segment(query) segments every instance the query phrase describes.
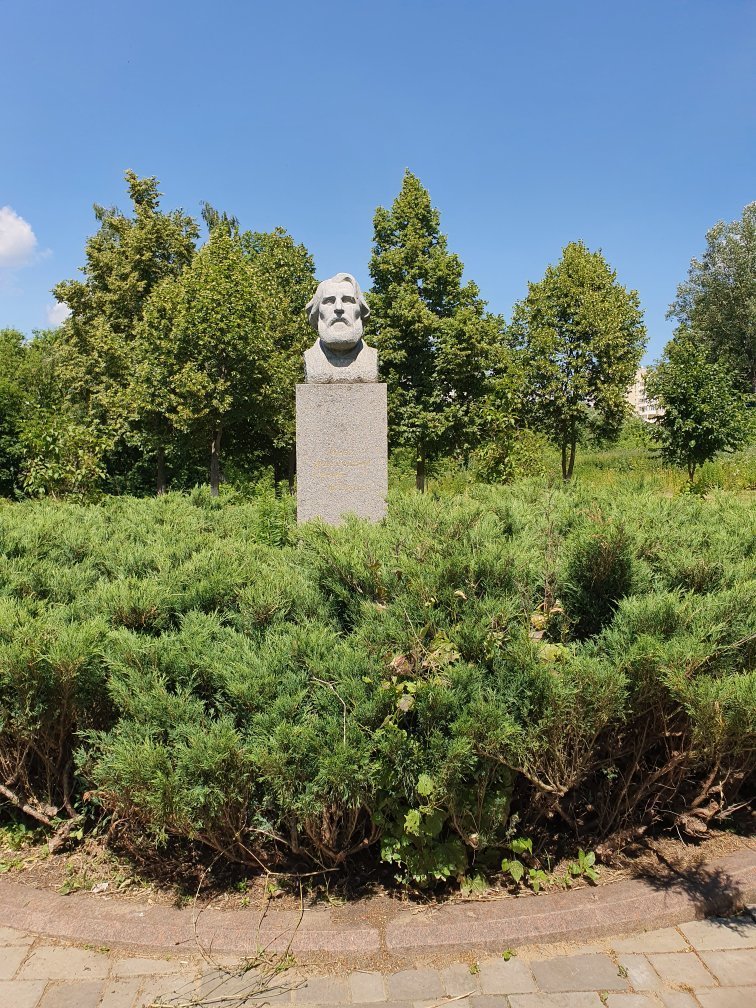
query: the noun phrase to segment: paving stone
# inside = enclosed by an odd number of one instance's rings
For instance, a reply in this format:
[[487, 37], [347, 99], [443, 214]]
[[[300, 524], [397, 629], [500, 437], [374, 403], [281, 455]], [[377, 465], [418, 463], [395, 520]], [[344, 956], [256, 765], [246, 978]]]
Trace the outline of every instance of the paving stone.
[[112, 964], [111, 975], [115, 977], [124, 978], [135, 976], [141, 976], [160, 975], [185, 971], [189, 968], [187, 963], [176, 960], [155, 959], [146, 957], [130, 957], [114, 960]]
[[637, 991], [657, 990], [662, 987], [661, 979], [649, 962], [646, 956], [630, 954], [617, 956], [621, 966], [627, 970], [627, 978], [633, 988]]
[[305, 983], [292, 992], [292, 998], [295, 1003], [302, 1003], [324, 1005], [348, 1004], [350, 1000], [349, 986], [347, 980], [328, 977], [309, 977]]
[[37, 937], [9, 927], [0, 927], [0, 946], [8, 945], [15, 946], [19, 946], [24, 945], [29, 946], [33, 944]]
[[200, 974], [194, 984], [194, 995], [197, 1000], [217, 1001], [226, 998], [267, 1000], [288, 1004], [291, 1000], [291, 989], [296, 986], [300, 979], [292, 975], [288, 980], [285, 974], [274, 977], [267, 977], [258, 970], [229, 969], [225, 970], [207, 970]]
[[385, 1002], [387, 997], [382, 973], [373, 971], [357, 971], [350, 974], [348, 979], [352, 1000], [356, 1003], [364, 1003]]
[[36, 979], [81, 981], [93, 979], [104, 979], [108, 974], [110, 963], [107, 955], [73, 947], [45, 946], [32, 951], [19, 972], [19, 979]]
[[605, 1008], [597, 992], [563, 992], [561, 993], [546, 993], [513, 995], [509, 996], [510, 1008]]
[[727, 918], [714, 918], [682, 925], [680, 929], [693, 947], [700, 951], [728, 949], [756, 948], [756, 924], [749, 914], [737, 917]]
[[730, 987], [709, 990], [696, 993], [702, 1008], [750, 1008], [756, 1001], [756, 993], [752, 987]]
[[39, 1003], [39, 1008], [98, 1008], [104, 985], [102, 981], [91, 980], [78, 983], [74, 982], [60, 982], [48, 986]]
[[565, 956], [545, 960], [535, 961], [530, 964], [538, 986], [545, 991], [559, 992], [597, 990], [623, 990], [629, 986], [628, 981], [619, 975], [617, 967], [608, 956], [602, 953], [589, 955]]
[[664, 928], [655, 930], [643, 932], [612, 941], [612, 948], [616, 951], [622, 953], [662, 953], [680, 951], [689, 951], [688, 946], [685, 940], [675, 928]]
[[446, 994], [452, 997], [458, 997], [464, 994], [477, 994], [481, 991], [478, 973], [473, 973], [467, 964], [462, 963], [449, 966], [440, 970], [441, 978]]
[[386, 987], [389, 1000], [400, 1001], [404, 1000], [415, 1001], [422, 999], [443, 997], [444, 993], [439, 972], [433, 969], [415, 969], [402, 971], [386, 977]]
[[[701, 952], [700, 957], [709, 969], [717, 978], [723, 986], [737, 986], [756, 985], [756, 951], [742, 949], [738, 950]], [[691, 982], [691, 986], [695, 988], [699, 985]], [[702, 987], [711, 985], [701, 984]]]
[[141, 1008], [142, 1000], [137, 1004], [137, 995], [142, 983], [141, 978], [133, 978], [126, 980], [106, 981], [98, 1008]]
[[[193, 978], [183, 977], [178, 974], [165, 974], [140, 978], [141, 989], [137, 1004], [138, 1008], [158, 1000], [165, 1001], [167, 1006], [176, 1002], [181, 1003], [190, 999], [194, 989]], [[231, 1006], [224, 1006], [224, 1008], [231, 1008]]]
[[533, 976], [527, 964], [520, 960], [513, 958], [507, 961], [500, 957], [496, 959], [483, 960], [479, 964], [479, 972], [480, 987], [483, 994], [490, 994], [530, 993], [537, 990]]
[[658, 1003], [647, 995], [635, 993], [610, 993], [607, 997], [605, 1003], [606, 1008], [658, 1008]]
[[0, 1005], [15, 1008], [35, 1008], [45, 987], [45, 980], [12, 980], [10, 981], [0, 981]]
[[657, 993], [665, 1008], [700, 1008], [698, 1001], [694, 999], [693, 995], [684, 991], [672, 991], [665, 989]]
[[[467, 999], [470, 1008], [509, 1008], [510, 1004], [508, 998], [503, 995], [475, 995]], [[449, 1008], [456, 1008], [458, 1002], [456, 1002]]]
[[648, 956], [650, 962], [665, 983], [671, 985], [684, 985], [691, 988], [715, 986], [716, 982], [695, 953], [669, 953]]
[[12, 978], [29, 952], [28, 946], [17, 947], [11, 946], [5, 946], [0, 949], [0, 979], [4, 980]]

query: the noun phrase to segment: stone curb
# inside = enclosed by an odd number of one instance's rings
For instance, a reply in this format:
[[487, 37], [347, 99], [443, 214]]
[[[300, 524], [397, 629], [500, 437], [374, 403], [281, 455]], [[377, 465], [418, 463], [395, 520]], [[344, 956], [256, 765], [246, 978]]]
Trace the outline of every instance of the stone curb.
[[707, 864], [687, 874], [661, 880], [633, 880], [561, 893], [399, 911], [382, 927], [369, 921], [369, 903], [333, 910], [305, 910], [301, 918], [298, 912], [269, 911], [261, 921], [258, 909], [220, 910], [148, 906], [84, 892], [65, 896], [0, 879], [0, 925], [80, 944], [123, 946], [160, 954], [182, 952], [199, 943], [215, 952], [245, 956], [261, 947], [280, 952], [290, 946], [294, 953], [356, 958], [383, 952], [396, 955], [426, 952], [454, 947], [487, 949], [590, 939], [675, 925], [714, 913], [725, 914], [756, 900], [756, 850], [748, 849]]

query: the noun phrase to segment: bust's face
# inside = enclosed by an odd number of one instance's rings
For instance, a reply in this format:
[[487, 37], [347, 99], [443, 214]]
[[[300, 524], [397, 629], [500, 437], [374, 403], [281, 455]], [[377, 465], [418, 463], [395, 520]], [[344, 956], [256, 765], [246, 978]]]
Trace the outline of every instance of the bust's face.
[[332, 351], [345, 353], [353, 349], [360, 341], [363, 331], [363, 326], [359, 304], [354, 288], [348, 281], [329, 282], [325, 285], [319, 307], [318, 322], [318, 333], [322, 343]]

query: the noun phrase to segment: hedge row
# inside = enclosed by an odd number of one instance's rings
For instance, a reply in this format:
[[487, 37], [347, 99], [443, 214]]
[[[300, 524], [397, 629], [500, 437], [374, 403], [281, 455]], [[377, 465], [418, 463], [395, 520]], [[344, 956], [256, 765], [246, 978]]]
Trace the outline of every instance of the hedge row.
[[752, 502], [722, 492], [709, 500], [546, 487], [533, 481], [513, 488], [477, 488], [450, 498], [397, 496], [381, 526], [352, 521], [336, 531], [316, 524], [296, 529], [292, 501], [169, 495], [161, 500], [114, 499], [87, 507], [50, 501], [0, 507], [0, 780], [13, 801], [49, 815], [73, 815], [92, 802], [138, 845], [175, 839], [202, 843], [233, 861], [255, 865], [295, 854], [332, 867], [361, 852], [394, 864], [398, 875], [421, 883], [463, 873], [471, 861], [495, 855], [516, 832], [546, 844], [563, 835], [584, 846], [619, 831], [716, 815], [752, 788], [756, 746], [756, 526]]

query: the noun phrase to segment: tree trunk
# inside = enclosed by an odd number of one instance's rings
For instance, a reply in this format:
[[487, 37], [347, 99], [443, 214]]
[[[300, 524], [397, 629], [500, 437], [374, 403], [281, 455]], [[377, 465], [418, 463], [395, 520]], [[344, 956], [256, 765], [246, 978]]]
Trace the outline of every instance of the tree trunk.
[[561, 445], [561, 460], [562, 476], [563, 480], [567, 481], [571, 479], [573, 473], [576, 450], [576, 434], [573, 428], [568, 436], [564, 436]]
[[163, 496], [167, 491], [167, 485], [165, 459], [165, 449], [162, 445], [157, 449], [156, 468], [156, 496]]
[[219, 495], [220, 474], [220, 452], [222, 428], [219, 423], [215, 430], [211, 443], [210, 474], [210, 482], [211, 496], [216, 497]]
[[425, 447], [422, 443], [418, 448], [416, 459], [416, 488], [419, 493], [425, 493], [426, 477], [426, 462]]
[[689, 459], [687, 465], [689, 483], [692, 484], [694, 479], [695, 472], [697, 467], [696, 461]]
[[296, 448], [290, 448], [288, 455], [287, 475], [289, 494], [294, 496], [295, 490], [296, 460]]
[[567, 478], [568, 480], [572, 478], [576, 453], [576, 439], [573, 433], [573, 436], [569, 446], [569, 453], [567, 473]]

